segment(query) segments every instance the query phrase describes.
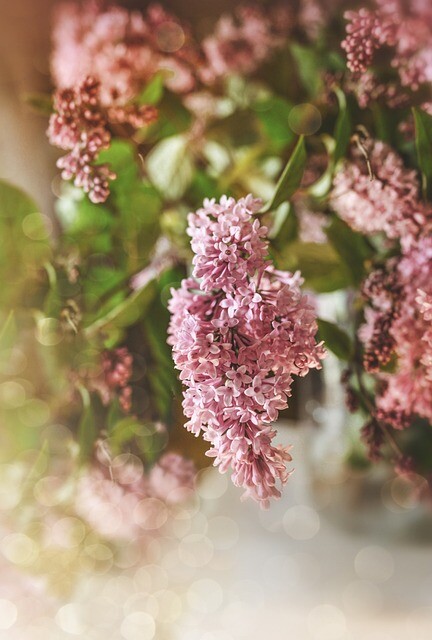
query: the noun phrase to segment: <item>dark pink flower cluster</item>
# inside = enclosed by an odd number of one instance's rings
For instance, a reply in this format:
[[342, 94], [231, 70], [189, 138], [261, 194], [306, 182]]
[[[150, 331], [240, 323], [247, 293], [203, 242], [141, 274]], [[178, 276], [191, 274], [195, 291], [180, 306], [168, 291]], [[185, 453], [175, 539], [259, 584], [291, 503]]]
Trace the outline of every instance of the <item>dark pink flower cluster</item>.
[[198, 55], [187, 28], [158, 5], [150, 5], [145, 15], [137, 11], [128, 12], [124, 7], [113, 6], [104, 8], [101, 2], [90, 1], [83, 7], [71, 2], [61, 4], [56, 12], [53, 36], [52, 73], [57, 86], [63, 88], [79, 83], [89, 74], [101, 82], [101, 102], [104, 107], [124, 106], [138, 95], [147, 82], [161, 69], [168, 70], [167, 85], [174, 91], [181, 93], [192, 90], [195, 85], [195, 71]]
[[197, 436], [202, 430], [205, 438], [211, 445], [208, 455], [214, 458], [222, 473], [231, 468], [233, 483], [245, 489], [245, 493], [267, 507], [270, 498], [280, 496], [280, 487], [286, 483], [289, 475], [285, 464], [291, 460], [288, 448], [271, 444], [276, 434], [271, 425], [288, 403], [293, 375], [305, 376], [311, 368], [320, 368], [320, 361], [325, 354], [322, 344], [315, 341], [317, 327], [314, 309], [300, 290], [301, 279], [298, 273], [293, 275], [275, 270], [267, 259], [266, 229], [254, 215], [260, 210], [261, 202], [250, 195], [238, 201], [224, 196], [220, 201], [206, 200], [203, 208], [189, 216], [189, 232], [194, 253], [193, 277], [183, 281], [181, 289], [173, 290], [169, 306], [172, 316], [169, 331], [169, 342], [173, 347], [173, 357], [185, 387], [183, 406], [185, 414], [189, 419], [185, 427]]
[[148, 473], [144, 472], [142, 465], [133, 455], [129, 461], [127, 455], [121, 455], [113, 459], [109, 451], [103, 448], [103, 455], [99, 452], [98, 459], [83, 474], [79, 480], [75, 500], [76, 513], [89, 523], [96, 532], [109, 539], [139, 539], [163, 525], [167, 518], [166, 510], [171, 506], [184, 502], [193, 493], [196, 471], [193, 463], [178, 454], [170, 452], [163, 455]]
[[82, 188], [88, 194], [91, 201], [95, 203], [105, 202], [109, 194], [109, 181], [116, 177], [107, 164], [95, 164], [100, 152], [110, 147], [111, 137], [109, 124], [128, 124], [135, 128], [142, 127], [149, 124], [157, 118], [157, 110], [152, 106], [140, 105], [113, 106], [104, 110], [101, 101], [101, 83], [94, 78], [89, 76], [73, 87], [57, 90], [54, 96], [54, 112], [51, 116], [48, 131], [49, 140], [53, 145], [70, 152], [57, 161], [57, 166], [62, 169], [62, 177], [66, 180], [73, 179], [75, 186]]
[[[347, 36], [341, 44], [347, 54], [348, 68], [358, 76], [366, 72], [373, 65], [375, 52], [385, 45], [390, 47], [391, 64], [397, 71], [402, 85], [416, 92], [421, 85], [432, 82], [432, 11], [430, 2], [405, 2], [401, 0], [376, 0], [377, 9], [373, 11], [363, 8], [358, 11], [348, 11], [345, 15], [348, 21]], [[368, 83], [372, 84], [369, 75]]]
[[131, 409], [131, 403], [132, 389], [129, 384], [132, 375], [133, 365], [133, 357], [126, 347], [122, 347], [112, 350], [107, 350], [102, 353], [101, 362], [101, 370], [99, 375], [91, 380], [90, 388], [98, 392], [104, 405], [108, 405], [116, 395], [118, 396], [121, 407], [127, 414]]
[[96, 203], [103, 202], [109, 194], [109, 181], [115, 177], [106, 164], [94, 164], [98, 157], [100, 151], [109, 147], [111, 136], [107, 127], [107, 123], [101, 112], [100, 106], [99, 83], [89, 76], [80, 84], [76, 88], [59, 90], [54, 97], [54, 112], [50, 118], [48, 134], [51, 143], [70, 152], [58, 160], [57, 164], [62, 170], [62, 177], [66, 180], [73, 179], [76, 186], [80, 187], [89, 194], [90, 199]]
[[352, 161], [346, 161], [335, 177], [331, 200], [332, 209], [354, 229], [368, 235], [382, 233], [391, 239], [402, 239], [404, 243], [409, 243], [410, 238], [418, 236], [432, 220], [432, 209], [420, 200], [419, 181], [416, 172], [405, 167], [401, 158], [385, 143], [379, 141], [369, 142], [367, 150], [369, 161], [369, 166], [363, 154], [356, 150]]
[[[403, 252], [400, 258], [391, 260], [377, 278], [382, 281], [382, 286], [369, 287], [368, 307], [366, 309], [366, 323], [360, 330], [359, 336], [368, 352], [374, 339], [378, 341], [377, 334], [381, 331], [381, 340], [390, 340], [392, 344], [392, 351], [397, 360], [395, 372], [379, 372], [378, 377], [382, 386], [376, 402], [381, 419], [396, 428], [401, 428], [409, 425], [413, 416], [419, 416], [432, 421], [432, 331], [431, 327], [432, 313], [432, 238], [428, 236], [414, 241]], [[389, 273], [393, 283], [391, 291], [386, 284], [389, 280]], [[387, 318], [387, 323], [384, 331], [381, 325], [382, 318]]]
[[387, 22], [382, 20], [381, 16], [376, 12], [362, 8], [357, 11], [347, 11], [344, 16], [348, 23], [346, 28], [347, 36], [341, 44], [342, 48], [346, 51], [348, 68], [354, 73], [363, 73], [369, 68], [373, 60], [375, 51], [385, 44], [388, 44], [392, 34], [390, 26]]

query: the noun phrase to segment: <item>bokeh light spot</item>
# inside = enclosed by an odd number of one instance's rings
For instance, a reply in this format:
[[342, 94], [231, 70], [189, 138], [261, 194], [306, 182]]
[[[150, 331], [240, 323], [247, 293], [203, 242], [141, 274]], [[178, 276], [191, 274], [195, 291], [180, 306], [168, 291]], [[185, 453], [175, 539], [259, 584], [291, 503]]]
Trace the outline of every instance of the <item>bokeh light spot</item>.
[[45, 215], [37, 213], [33, 213], [27, 215], [22, 222], [22, 228], [25, 235], [32, 240], [39, 241], [49, 238], [53, 230], [53, 226], [51, 220]]
[[21, 533], [14, 533], [4, 537], [0, 544], [0, 548], [4, 556], [11, 562], [17, 565], [28, 566], [35, 562], [38, 556], [38, 549], [36, 543], [26, 535]]
[[217, 611], [222, 604], [223, 600], [223, 591], [220, 585], [214, 580], [205, 578], [195, 581], [189, 588], [187, 594], [187, 600], [190, 607], [196, 611], [207, 614]]
[[58, 320], [54, 318], [43, 318], [38, 321], [37, 327], [36, 338], [41, 345], [46, 346], [54, 346], [58, 344], [62, 341], [63, 337], [60, 328], [60, 324]]
[[303, 505], [297, 505], [287, 510], [283, 518], [283, 526], [286, 533], [295, 540], [307, 540], [313, 538], [318, 532], [320, 528], [320, 519], [316, 511], [310, 507]]
[[168, 53], [172, 53], [177, 51], [185, 44], [185, 34], [183, 29], [178, 23], [171, 21], [165, 21], [157, 28], [156, 35], [157, 44], [161, 51]]
[[135, 508], [133, 514], [134, 521], [144, 530], [153, 530], [158, 529], [164, 525], [168, 517], [168, 511], [166, 505], [160, 500], [153, 498], [146, 498], [139, 502]]
[[7, 599], [0, 599], [0, 629], [6, 630], [11, 628], [15, 623], [17, 619], [18, 613], [17, 607], [14, 603]]
[[386, 581], [394, 574], [394, 560], [390, 553], [384, 548], [377, 546], [367, 546], [360, 550], [357, 554], [354, 562], [355, 570], [360, 579], [367, 580], [372, 582], [381, 583]]
[[86, 628], [80, 618], [80, 613], [78, 605], [70, 603], [61, 607], [56, 614], [55, 619], [58, 626], [64, 631], [72, 635], [80, 636], [85, 632]]
[[138, 638], [141, 640], [151, 640], [155, 637], [156, 627], [155, 622], [152, 616], [145, 612], [135, 612], [126, 616], [121, 625], [120, 631], [122, 636], [126, 640], [137, 640]]
[[179, 556], [182, 562], [187, 565], [193, 567], [199, 567], [204, 566], [209, 563], [213, 556], [214, 550], [212, 543], [207, 537], [199, 534], [190, 534], [181, 541], [179, 547]]
[[312, 104], [305, 103], [303, 104], [299, 104], [292, 108], [288, 116], [288, 123], [293, 132], [299, 135], [312, 135], [318, 131], [322, 122], [322, 117], [320, 111]]
[[226, 475], [221, 474], [215, 469], [212, 467], [200, 471], [197, 475], [197, 492], [200, 497], [206, 500], [214, 500], [222, 497], [225, 493], [228, 487], [228, 481]]
[[338, 640], [343, 637], [346, 631], [346, 621], [343, 612], [338, 608], [329, 604], [323, 604], [317, 606], [311, 610], [308, 616], [308, 628], [313, 639], [320, 640]]

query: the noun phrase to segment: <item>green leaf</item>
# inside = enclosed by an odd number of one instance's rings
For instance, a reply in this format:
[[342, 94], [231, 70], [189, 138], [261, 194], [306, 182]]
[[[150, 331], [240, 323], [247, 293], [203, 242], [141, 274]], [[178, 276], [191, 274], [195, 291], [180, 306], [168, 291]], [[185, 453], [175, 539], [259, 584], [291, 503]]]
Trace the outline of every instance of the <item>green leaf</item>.
[[276, 186], [275, 192], [271, 200], [261, 211], [263, 213], [276, 209], [283, 203], [289, 200], [299, 187], [305, 168], [307, 158], [304, 137], [300, 136], [292, 154]]
[[103, 316], [97, 319], [84, 329], [86, 336], [90, 338], [95, 336], [101, 332], [108, 332], [114, 329], [121, 329], [130, 326], [143, 318], [147, 308], [153, 299], [157, 290], [155, 281], [150, 281], [147, 286], [134, 292]]
[[423, 178], [422, 183], [424, 198], [432, 198], [432, 116], [418, 108], [413, 108], [413, 112], [415, 124], [415, 140], [418, 162]]
[[16, 329], [14, 317], [14, 312], [11, 310], [5, 320], [1, 323], [0, 328], [0, 351], [11, 348], [13, 345], [13, 341], [16, 335]]
[[162, 140], [154, 147], [147, 157], [146, 164], [149, 178], [152, 182], [164, 196], [167, 199], [175, 200], [181, 198], [192, 181], [194, 168], [191, 156], [189, 152], [189, 142], [187, 136], [183, 135], [176, 135]]
[[363, 280], [366, 272], [366, 262], [371, 258], [373, 251], [364, 236], [354, 231], [344, 222], [336, 216], [334, 216], [331, 223], [325, 230], [331, 245], [340, 257], [350, 275], [351, 283], [356, 286]]
[[335, 166], [338, 160], [344, 156], [348, 147], [351, 135], [351, 121], [347, 106], [346, 96], [340, 88], [335, 87], [334, 91], [337, 97], [339, 108], [339, 112], [336, 123], [334, 136], [336, 144], [333, 157], [333, 162]]
[[280, 150], [293, 141], [294, 135], [288, 124], [288, 117], [293, 105], [289, 102], [280, 97], [274, 96], [258, 102], [253, 106], [257, 117], [262, 126], [264, 134], [267, 136], [276, 150]]
[[[167, 343], [167, 329], [170, 318], [169, 313], [161, 300], [161, 295], [157, 295], [154, 300], [150, 310], [145, 319], [146, 336], [152, 361], [148, 371], [149, 380], [152, 391], [154, 405], [161, 420], [168, 423], [171, 419], [173, 400], [180, 393], [180, 387], [172, 358], [171, 349]], [[169, 269], [162, 275], [158, 284], [160, 293], [167, 290], [171, 285], [175, 287], [181, 280], [184, 274], [177, 269]]]
[[135, 139], [140, 142], [154, 143], [164, 138], [169, 137], [185, 132], [190, 127], [192, 119], [190, 112], [185, 108], [179, 96], [165, 89], [158, 106], [159, 115], [157, 121], [146, 128], [142, 129], [135, 135]]
[[312, 98], [316, 97], [322, 86], [322, 76], [321, 72], [322, 66], [322, 60], [318, 53], [310, 47], [306, 47], [298, 44], [292, 44], [290, 48], [292, 54], [297, 64], [297, 70], [304, 87]]
[[0, 292], [0, 307], [8, 309], [23, 303], [31, 304], [36, 288], [33, 283], [39, 276], [40, 270], [44, 263], [50, 259], [51, 253], [49, 237], [53, 225], [48, 218], [44, 219], [37, 206], [31, 198], [19, 189], [4, 181], [0, 181], [0, 274], [2, 285]]
[[318, 339], [324, 341], [326, 347], [336, 355], [340, 359], [346, 361], [350, 360], [353, 350], [352, 342], [347, 333], [335, 324], [322, 319], [318, 319]]
[[78, 427], [78, 442], [80, 450], [79, 454], [81, 462], [87, 461], [92, 453], [97, 434], [96, 427], [96, 417], [93, 409], [89, 392], [84, 387], [80, 387], [79, 390], [82, 396], [83, 410], [81, 418]]
[[328, 244], [308, 243], [297, 241], [285, 246], [281, 251], [273, 250], [272, 254], [277, 267], [281, 269], [292, 271], [300, 270], [305, 280], [305, 285], [309, 288], [319, 293], [330, 292], [345, 288], [350, 284], [350, 278], [346, 268], [333, 248]]
[[145, 104], [155, 105], [159, 103], [162, 98], [164, 91], [164, 84], [165, 74], [162, 70], [161, 72], [156, 73], [140, 94], [137, 101], [139, 105], [140, 104], [144, 105]]
[[48, 116], [52, 114], [53, 108], [53, 104], [52, 97], [48, 94], [37, 92], [33, 93], [28, 93], [24, 95], [24, 102], [34, 111], [39, 114], [44, 116]]
[[285, 203], [278, 208], [274, 213], [271, 228], [269, 235], [271, 239], [272, 246], [278, 250], [282, 251], [284, 247], [292, 242], [297, 238], [298, 232], [298, 220], [289, 203]]

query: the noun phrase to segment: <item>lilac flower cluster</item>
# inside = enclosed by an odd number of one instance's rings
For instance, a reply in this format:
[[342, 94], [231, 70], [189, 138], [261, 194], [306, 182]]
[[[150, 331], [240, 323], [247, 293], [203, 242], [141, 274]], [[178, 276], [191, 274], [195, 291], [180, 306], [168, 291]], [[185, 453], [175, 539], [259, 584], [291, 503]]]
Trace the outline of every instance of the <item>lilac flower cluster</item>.
[[131, 403], [132, 389], [129, 383], [132, 375], [133, 365], [133, 356], [126, 347], [121, 347], [113, 350], [106, 350], [102, 353], [100, 365], [100, 371], [96, 377], [90, 378], [90, 389], [98, 392], [103, 404], [107, 405], [112, 401], [115, 396], [118, 396], [120, 405], [125, 413], [129, 413], [131, 409]]
[[95, 203], [105, 202], [109, 194], [109, 181], [116, 177], [107, 164], [95, 164], [100, 152], [110, 147], [111, 137], [109, 123], [126, 123], [135, 128], [146, 126], [157, 118], [157, 112], [154, 107], [146, 105], [113, 106], [107, 110], [103, 109], [101, 101], [101, 83], [90, 75], [74, 87], [57, 90], [54, 96], [54, 112], [51, 116], [48, 131], [49, 140], [53, 145], [70, 152], [58, 160], [57, 166], [62, 169], [62, 178], [66, 180], [73, 179], [75, 186], [80, 187], [88, 194], [91, 201]]
[[175, 453], [165, 453], [151, 469], [148, 473], [144, 472], [142, 466], [129, 461], [123, 456], [112, 459], [110, 452], [104, 450], [104, 456], [99, 455], [97, 460], [84, 472], [78, 483], [75, 499], [75, 508], [78, 515], [88, 522], [98, 534], [108, 539], [139, 539], [158, 528], [158, 522], [163, 524], [167, 518], [161, 517], [169, 507], [184, 502], [191, 494], [194, 488], [196, 470], [192, 462]]
[[[432, 240], [430, 236], [413, 241], [408, 248], [404, 249], [400, 257], [391, 259], [382, 270], [375, 272], [369, 277], [368, 282], [374, 281], [374, 286], [366, 287], [367, 305], [365, 312], [365, 324], [360, 328], [359, 337], [365, 347], [366, 355], [372, 351], [378, 352], [376, 366], [371, 370], [376, 372], [379, 383], [379, 392], [376, 400], [377, 414], [381, 421], [394, 428], [399, 429], [408, 427], [416, 415], [432, 421], [432, 332], [431, 327], [432, 311]], [[391, 372], [381, 371], [379, 366], [389, 361], [391, 354], [396, 358], [395, 370]], [[385, 355], [381, 345], [387, 345]]]
[[204, 54], [205, 62], [200, 71], [200, 78], [205, 84], [212, 85], [219, 79], [231, 73], [251, 74], [266, 60], [276, 48], [280, 47], [292, 27], [292, 16], [289, 8], [281, 4], [275, 7], [272, 13], [265, 14], [260, 8], [245, 5], [238, 7], [234, 15], [224, 14], [219, 20], [213, 33], [203, 40], [202, 46]]
[[353, 152], [353, 160], [345, 162], [335, 177], [331, 201], [333, 210], [354, 229], [368, 235], [382, 233], [390, 239], [403, 239], [403, 243], [409, 243], [410, 238], [418, 236], [432, 220], [432, 209], [420, 200], [419, 189], [420, 185], [416, 172], [405, 167], [401, 158], [386, 144], [380, 141], [369, 141], [366, 149], [370, 164], [368, 168], [364, 155], [357, 150]]
[[362, 8], [358, 11], [347, 11], [344, 16], [348, 22], [346, 29], [347, 36], [341, 44], [342, 48], [346, 51], [348, 68], [354, 73], [365, 73], [372, 63], [375, 51], [388, 42], [391, 37], [391, 31], [388, 24], [382, 21], [378, 13]]
[[135, 98], [149, 80], [161, 69], [166, 69], [170, 72], [166, 81], [169, 88], [176, 92], [183, 93], [192, 90], [195, 85], [195, 69], [197, 65], [197, 52], [186, 27], [159, 5], [150, 5], [145, 15], [137, 11], [129, 11], [122, 7], [113, 6], [104, 8], [101, 2], [89, 1], [83, 9], [73, 2], [60, 3], [56, 13], [53, 36], [52, 74], [58, 87], [63, 88], [80, 83], [88, 74], [96, 77], [101, 82], [101, 100], [104, 107], [123, 107]]
[[305, 376], [311, 368], [320, 368], [325, 353], [321, 343], [317, 344], [315, 338], [317, 327], [314, 309], [300, 290], [301, 275], [276, 271], [267, 259], [268, 244], [265, 238], [267, 230], [254, 215], [260, 210], [261, 202], [250, 195], [237, 201], [224, 196], [219, 203], [206, 199], [203, 208], [190, 215], [188, 231], [194, 253], [192, 278], [184, 280], [179, 290], [173, 290], [169, 306], [172, 315], [169, 331], [169, 342], [173, 348], [173, 357], [185, 387], [183, 407], [188, 420], [186, 428], [197, 436], [202, 432], [212, 448], [207, 453], [223, 473], [231, 467], [233, 482], [264, 507], [268, 506], [270, 497], [280, 497], [280, 487], [286, 483], [289, 475], [285, 465], [292, 459], [288, 448], [271, 444], [276, 434], [271, 425], [288, 405], [293, 375]]
[[[382, 85], [376, 80], [375, 75], [370, 69], [374, 61], [376, 52], [384, 46], [389, 48], [391, 59], [391, 66], [397, 71], [402, 86], [416, 92], [420, 86], [432, 82], [432, 11], [430, 2], [404, 2], [404, 0], [375, 0], [376, 10], [361, 9], [357, 11], [349, 11], [344, 14], [348, 22], [346, 29], [347, 35], [341, 46], [346, 51], [348, 68], [354, 74], [358, 84], [362, 85], [364, 81], [371, 90], [375, 92], [377, 87]], [[363, 101], [367, 102], [364, 88], [362, 89]]]
[[58, 160], [57, 164], [62, 170], [62, 176], [64, 180], [74, 179], [74, 184], [83, 189], [94, 203], [102, 202], [107, 198], [109, 191], [109, 180], [115, 179], [115, 175], [106, 164], [94, 164], [101, 150], [109, 148], [111, 136], [100, 108], [100, 85], [95, 79], [88, 77], [75, 88], [61, 90], [56, 93], [54, 99], [54, 112], [50, 118], [48, 133], [50, 142], [69, 153]]

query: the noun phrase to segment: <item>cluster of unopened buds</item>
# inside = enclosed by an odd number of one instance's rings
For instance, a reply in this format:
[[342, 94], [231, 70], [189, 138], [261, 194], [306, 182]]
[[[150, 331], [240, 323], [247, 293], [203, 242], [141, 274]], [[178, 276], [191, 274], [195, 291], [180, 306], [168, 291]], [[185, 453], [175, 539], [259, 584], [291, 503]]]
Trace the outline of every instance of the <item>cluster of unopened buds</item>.
[[372, 71], [377, 53], [385, 47], [390, 58], [390, 64], [397, 72], [401, 86], [398, 93], [404, 95], [403, 87], [416, 92], [422, 85], [430, 83], [432, 79], [432, 11], [430, 2], [405, 2], [401, 0], [375, 0], [376, 9], [372, 10], [365, 8], [344, 13], [347, 21], [346, 36], [341, 45], [347, 56], [347, 66], [354, 75], [355, 83], [361, 87], [360, 92], [363, 96], [362, 100], [367, 103], [366, 94], [368, 90], [374, 93], [379, 92], [394, 102], [395, 95], [393, 90], [385, 91], [385, 86], [389, 82], [381, 83]]
[[265, 228], [256, 216], [262, 203], [250, 195], [237, 201], [223, 196], [220, 201], [206, 200], [203, 208], [190, 215], [188, 231], [194, 253], [193, 277], [185, 280], [179, 290], [173, 290], [169, 306], [172, 316], [169, 331], [174, 360], [185, 388], [183, 405], [185, 414], [189, 419], [185, 427], [197, 436], [202, 431], [211, 448], [208, 453], [222, 472], [232, 469], [232, 481], [263, 506], [268, 506], [270, 497], [280, 497], [280, 489], [290, 476], [286, 466], [291, 459], [288, 447], [276, 446], [272, 443], [276, 433], [272, 426], [281, 411], [287, 408], [294, 375], [305, 376], [311, 368], [320, 368], [320, 362], [325, 354], [322, 344], [315, 341], [317, 328], [315, 312], [309, 300], [300, 290], [301, 276], [275, 270], [267, 259], [268, 245]]
[[70, 153], [58, 159], [57, 166], [62, 169], [62, 178], [66, 180], [73, 179], [75, 186], [82, 188], [88, 194], [91, 201], [95, 203], [105, 202], [109, 194], [109, 181], [115, 178], [115, 174], [106, 163], [96, 164], [100, 152], [110, 147], [111, 137], [109, 123], [127, 123], [136, 128], [147, 125], [157, 118], [156, 108], [148, 105], [120, 107], [113, 107], [107, 111], [103, 109], [100, 99], [100, 82], [89, 75], [81, 82], [72, 88], [58, 90], [54, 96], [54, 112], [51, 116], [48, 131], [49, 142]]
[[96, 203], [104, 201], [109, 194], [109, 180], [114, 179], [115, 175], [106, 164], [94, 164], [100, 152], [110, 146], [111, 137], [106, 121], [101, 112], [99, 96], [99, 82], [89, 76], [75, 88], [58, 90], [54, 98], [54, 112], [50, 119], [48, 134], [51, 143], [70, 153], [59, 159], [57, 163], [62, 170], [62, 177], [66, 180], [73, 179], [76, 186], [80, 187], [89, 194], [90, 199]]

